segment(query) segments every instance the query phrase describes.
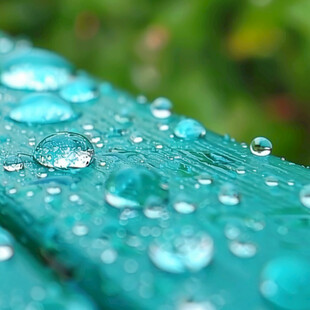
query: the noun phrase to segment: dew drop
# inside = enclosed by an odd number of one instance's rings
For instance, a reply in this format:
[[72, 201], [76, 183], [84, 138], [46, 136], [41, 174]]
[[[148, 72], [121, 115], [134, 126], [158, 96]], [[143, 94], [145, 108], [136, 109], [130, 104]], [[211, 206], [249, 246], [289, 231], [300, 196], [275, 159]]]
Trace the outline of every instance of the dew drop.
[[176, 201], [173, 205], [174, 209], [179, 213], [184, 214], [188, 214], [193, 213], [196, 209], [196, 205], [190, 202], [183, 200], [179, 201]]
[[210, 175], [206, 174], [202, 174], [198, 176], [197, 179], [198, 183], [202, 185], [209, 185], [213, 183], [213, 179]]
[[168, 199], [168, 192], [161, 187], [160, 178], [156, 173], [143, 168], [127, 168], [118, 171], [110, 176], [106, 183], [105, 200], [112, 206], [119, 208], [133, 208], [146, 206], [148, 202], [154, 199], [158, 201], [162, 201], [162, 203]]
[[40, 94], [31, 94], [24, 97], [21, 101], [21, 103], [10, 112], [9, 117], [14, 121], [32, 124], [49, 124], [61, 122], [71, 120], [77, 117], [70, 105], [60, 98], [53, 94], [42, 93]]
[[14, 253], [13, 243], [13, 239], [11, 235], [5, 230], [0, 227], [0, 262], [6, 261], [13, 257]]
[[236, 205], [240, 203], [240, 195], [238, 191], [236, 190], [234, 186], [230, 184], [225, 184], [221, 189], [218, 196], [220, 202], [225, 205]]
[[21, 157], [17, 155], [10, 155], [6, 157], [3, 164], [3, 168], [7, 171], [9, 172], [18, 171], [24, 168], [24, 163]]
[[70, 132], [61, 132], [47, 137], [40, 142], [36, 147], [33, 156], [35, 160], [42, 165], [47, 167], [54, 168], [60, 168], [64, 169], [71, 168], [84, 168], [88, 166], [91, 162], [93, 158], [94, 152], [92, 144], [83, 136], [79, 134]]
[[148, 253], [151, 261], [161, 270], [172, 273], [182, 273], [187, 271], [191, 271], [193, 272], [198, 271], [207, 266], [211, 261], [213, 257], [213, 241], [211, 237], [204, 233], [200, 232], [196, 233], [193, 232], [189, 233], [171, 237], [168, 239], [162, 238], [155, 241], [150, 245]]
[[162, 119], [164, 119], [170, 117], [171, 115], [172, 104], [170, 100], [161, 96], [153, 101], [150, 107], [152, 115], [157, 118]]
[[266, 138], [262, 137], [258, 137], [254, 139], [253, 139], [250, 145], [250, 149], [252, 153], [253, 154], [259, 156], [266, 156], [271, 154], [272, 148], [272, 143]]
[[265, 184], [270, 187], [275, 187], [279, 185], [279, 183], [278, 179], [272, 176], [269, 176], [265, 178]]
[[270, 302], [275, 305], [285, 309], [304, 310], [310, 309], [310, 263], [305, 259], [295, 256], [283, 256], [271, 260], [264, 268], [261, 275], [260, 290], [262, 295]]
[[310, 184], [309, 184], [305, 186], [301, 189], [300, 193], [299, 197], [300, 195], [300, 200], [303, 205], [308, 208], [310, 208]]
[[248, 242], [243, 242], [235, 240], [230, 242], [229, 247], [230, 251], [236, 256], [242, 258], [249, 258], [255, 256], [256, 252], [257, 252], [257, 248], [255, 244]]
[[203, 136], [207, 133], [204, 127], [197, 121], [193, 119], [184, 119], [179, 122], [176, 126], [174, 130], [174, 134], [179, 138], [181, 138], [187, 140], [193, 140]]
[[86, 77], [77, 77], [76, 79], [63, 87], [60, 91], [60, 96], [64, 99], [70, 102], [75, 103], [83, 103], [95, 100], [99, 97], [99, 91], [97, 83], [91, 79]]
[[4, 63], [0, 78], [1, 82], [6, 86], [13, 89], [30, 90], [40, 91], [53, 90], [57, 90], [71, 79], [71, 75], [73, 71], [72, 65], [62, 57], [52, 52], [41, 49], [29, 49], [8, 60]]
[[46, 190], [48, 194], [53, 195], [57, 195], [61, 193], [61, 188], [58, 186], [51, 186], [46, 189]]

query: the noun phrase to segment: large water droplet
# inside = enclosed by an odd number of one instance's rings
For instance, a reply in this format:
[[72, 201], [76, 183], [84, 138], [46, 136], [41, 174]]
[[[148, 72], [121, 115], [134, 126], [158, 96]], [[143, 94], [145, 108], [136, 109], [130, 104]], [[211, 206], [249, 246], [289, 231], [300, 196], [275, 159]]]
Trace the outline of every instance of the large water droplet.
[[286, 256], [277, 258], [269, 262], [262, 271], [260, 287], [260, 290], [263, 296], [269, 301], [275, 305], [284, 309], [305, 310], [310, 309], [310, 264], [307, 260], [293, 256]]
[[270, 155], [270, 154], [272, 150], [272, 143], [266, 138], [262, 137], [258, 137], [254, 139], [253, 140], [250, 145], [250, 149], [252, 153], [253, 154], [259, 156], [265, 156]]
[[14, 254], [13, 241], [13, 239], [9, 233], [5, 230], [0, 227], [0, 262], [6, 261], [10, 259]]
[[309, 184], [305, 186], [301, 189], [300, 194], [300, 200], [303, 205], [308, 208], [310, 208], [310, 184]]
[[41, 49], [30, 49], [22, 52], [6, 61], [3, 66], [3, 69], [0, 77], [1, 83], [8, 87], [15, 89], [43, 91], [48, 90], [56, 90], [66, 83], [70, 80], [73, 69], [72, 65], [62, 57], [52, 52]]
[[60, 96], [64, 99], [70, 102], [75, 103], [82, 103], [91, 101], [97, 99], [99, 95], [99, 91], [97, 83], [91, 79], [86, 77], [78, 77], [78, 78], [63, 87], [60, 91]]
[[71, 168], [82, 168], [86, 167], [90, 164], [93, 159], [94, 149], [91, 143], [83, 136], [79, 134], [70, 132], [61, 132], [47, 137], [40, 142], [36, 147], [33, 155], [36, 160], [42, 165], [48, 167], [60, 168], [64, 169]]
[[220, 202], [225, 205], [236, 205], [240, 203], [240, 194], [232, 184], [225, 184], [221, 189], [218, 196]]
[[168, 197], [168, 192], [161, 187], [160, 178], [156, 173], [143, 168], [129, 168], [118, 171], [110, 176], [106, 183], [106, 187], [105, 198], [108, 203], [113, 206], [119, 208], [131, 207], [132, 208], [145, 206], [149, 204], [148, 201], [166, 201]]
[[163, 97], [159, 97], [153, 101], [150, 107], [152, 113], [154, 117], [158, 118], [163, 119], [170, 117], [171, 113], [172, 105], [171, 101], [168, 99]]
[[181, 138], [187, 140], [193, 140], [203, 136], [207, 133], [204, 127], [197, 121], [193, 119], [184, 119], [179, 122], [176, 126], [174, 130], [174, 134], [179, 138]]
[[213, 255], [213, 241], [211, 237], [204, 233], [200, 232], [196, 233], [192, 232], [186, 234], [182, 233], [181, 235], [171, 237], [168, 239], [163, 238], [152, 243], [149, 249], [149, 256], [152, 262], [159, 268], [167, 272], [174, 273], [182, 273], [188, 271], [199, 271], [211, 262]]
[[61, 122], [70, 120], [74, 119], [76, 115], [70, 106], [70, 105], [60, 98], [53, 94], [42, 93], [40, 94], [31, 94], [24, 97], [21, 101], [21, 103], [10, 112], [9, 117], [13, 120], [18, 122], [22, 122], [30, 124], [49, 124]]
[[24, 168], [24, 163], [21, 157], [17, 155], [10, 155], [6, 157], [3, 164], [3, 168], [7, 171], [9, 172], [18, 171]]

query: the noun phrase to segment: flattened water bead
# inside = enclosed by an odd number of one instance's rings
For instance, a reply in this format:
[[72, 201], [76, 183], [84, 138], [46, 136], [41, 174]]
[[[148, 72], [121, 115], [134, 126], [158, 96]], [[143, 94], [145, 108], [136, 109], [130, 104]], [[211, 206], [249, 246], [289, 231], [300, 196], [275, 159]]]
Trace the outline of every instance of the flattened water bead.
[[10, 118], [15, 121], [20, 122], [31, 124], [49, 124], [61, 122], [71, 120], [77, 117], [69, 104], [57, 96], [53, 94], [43, 93], [31, 94], [26, 96], [22, 99], [20, 104], [11, 111], [9, 115]]
[[10, 155], [5, 158], [3, 165], [4, 170], [8, 171], [9, 172], [18, 171], [24, 168], [24, 163], [21, 157], [17, 155]]
[[71, 78], [73, 70], [73, 66], [66, 60], [62, 57], [52, 52], [41, 49], [27, 49], [11, 58], [4, 63], [0, 78], [2, 84], [10, 88], [16, 89], [40, 91], [52, 90], [56, 90], [67, 83]]
[[310, 184], [309, 184], [305, 186], [301, 189], [300, 194], [300, 200], [303, 205], [308, 208], [310, 208]]
[[154, 117], [161, 119], [164, 119], [170, 117], [171, 115], [172, 104], [170, 100], [161, 96], [153, 101], [150, 107], [152, 113]]
[[174, 130], [174, 134], [179, 138], [181, 138], [187, 140], [193, 140], [203, 136], [207, 133], [204, 127], [197, 121], [193, 119], [184, 119], [179, 122], [176, 126]]
[[305, 259], [295, 256], [285, 256], [274, 259], [267, 264], [264, 268], [261, 275], [260, 290], [263, 296], [271, 303], [284, 309], [305, 310], [310, 310], [310, 263]]
[[250, 149], [252, 153], [253, 154], [259, 156], [266, 156], [271, 154], [272, 148], [272, 143], [266, 138], [262, 137], [258, 137], [254, 139], [253, 139], [250, 145]]
[[0, 262], [6, 261], [10, 259], [14, 255], [13, 240], [13, 239], [9, 232], [0, 227]]
[[226, 184], [222, 186], [218, 195], [219, 200], [222, 204], [231, 206], [236, 205], [240, 203], [240, 194], [232, 184]]
[[198, 271], [207, 266], [212, 261], [214, 248], [212, 238], [204, 232], [192, 232], [188, 233], [182, 233], [179, 235], [174, 235], [167, 238], [162, 237], [152, 243], [149, 248], [149, 256], [154, 265], [164, 271], [172, 273], [182, 273], [187, 271], [191, 271], [193, 272]]
[[140, 167], [136, 167], [134, 168], [128, 168], [120, 170], [110, 176], [106, 183], [105, 200], [112, 206], [118, 208], [123, 208], [127, 207], [132, 208], [147, 206], [149, 201], [160, 201], [164, 203], [168, 197], [168, 191], [162, 188], [160, 176], [154, 172]]
[[86, 77], [77, 77], [77, 78], [62, 88], [59, 93], [62, 98], [70, 102], [75, 103], [82, 103], [91, 101], [97, 99], [99, 95], [99, 91], [97, 83], [91, 79]]
[[76, 133], [68, 132], [61, 132], [47, 137], [40, 142], [36, 147], [33, 156], [36, 161], [42, 165], [47, 167], [67, 169], [68, 168], [84, 168], [88, 166], [91, 162], [93, 158], [94, 153], [94, 149], [92, 145], [88, 139], [81, 135]]

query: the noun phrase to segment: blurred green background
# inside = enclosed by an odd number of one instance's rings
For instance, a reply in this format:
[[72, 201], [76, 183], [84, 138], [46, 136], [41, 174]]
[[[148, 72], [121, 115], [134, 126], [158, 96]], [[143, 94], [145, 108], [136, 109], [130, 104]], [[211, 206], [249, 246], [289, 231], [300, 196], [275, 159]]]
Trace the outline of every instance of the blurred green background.
[[176, 112], [197, 118], [208, 128], [221, 134], [228, 133], [239, 141], [250, 142], [253, 137], [262, 135], [272, 140], [275, 154], [305, 165], [310, 165], [310, 6], [310, 0], [120, 0], [0, 0], [0, 29], [15, 35], [23, 34], [31, 39], [35, 45], [54, 50], [64, 55], [78, 66], [135, 94], [144, 94], [151, 100], [159, 96], [166, 96], [173, 101]]

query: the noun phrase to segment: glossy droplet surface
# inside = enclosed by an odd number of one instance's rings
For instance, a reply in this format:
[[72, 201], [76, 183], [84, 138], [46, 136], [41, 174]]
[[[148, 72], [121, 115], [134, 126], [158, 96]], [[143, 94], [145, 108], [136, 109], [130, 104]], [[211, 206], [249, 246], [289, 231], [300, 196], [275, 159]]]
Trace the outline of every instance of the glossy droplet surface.
[[5, 158], [3, 165], [4, 170], [8, 171], [9, 172], [18, 171], [24, 168], [24, 163], [21, 157], [17, 155], [10, 155]]
[[188, 214], [193, 213], [196, 209], [196, 205], [193, 203], [189, 202], [185, 200], [179, 200], [181, 201], [176, 201], [173, 205], [174, 209], [179, 213], [184, 214]]
[[42, 165], [48, 167], [67, 169], [68, 168], [84, 168], [88, 166], [91, 162], [93, 158], [94, 153], [94, 149], [91, 143], [83, 136], [79, 134], [70, 132], [62, 132], [47, 137], [40, 142], [36, 147], [33, 155], [36, 161], [37, 161]]
[[229, 205], [231, 206], [236, 205], [240, 203], [240, 194], [232, 184], [225, 184], [220, 190], [218, 197], [220, 202], [225, 205]]
[[172, 273], [182, 273], [188, 271], [198, 271], [207, 266], [211, 262], [213, 255], [213, 241], [211, 237], [205, 233], [201, 232], [194, 233], [194, 232], [184, 234], [184, 232], [177, 236], [169, 236], [169, 239], [161, 238], [151, 244], [149, 250], [149, 256], [152, 262], [161, 270]]
[[54, 94], [40, 93], [37, 94], [31, 94], [26, 96], [21, 100], [20, 104], [11, 111], [9, 115], [10, 118], [15, 121], [20, 122], [32, 124], [49, 124], [61, 122], [71, 120], [77, 117], [69, 104]]
[[41, 49], [29, 49], [11, 58], [4, 63], [0, 78], [1, 79], [1, 83], [10, 88], [24, 90], [33, 90], [37, 91], [56, 90], [68, 82], [71, 78], [73, 68], [71, 64], [62, 57], [52, 52]]
[[6, 261], [13, 257], [14, 253], [14, 249], [13, 244], [14, 242], [12, 236], [7, 231], [0, 227], [0, 262]]
[[300, 200], [303, 205], [308, 208], [310, 208], [310, 184], [309, 184], [305, 186], [301, 189], [300, 193], [299, 197], [300, 195]]
[[171, 116], [172, 104], [170, 100], [161, 96], [153, 101], [150, 107], [152, 113], [154, 117], [161, 119], [163, 119], [167, 118]]
[[242, 242], [234, 240], [230, 242], [229, 247], [230, 251], [236, 256], [242, 258], [249, 258], [255, 256], [256, 252], [257, 252], [257, 248], [255, 244], [248, 242]]
[[137, 167], [135, 168], [129, 168], [120, 170], [112, 174], [106, 182], [105, 200], [112, 206], [119, 208], [132, 207], [132, 208], [141, 207], [148, 205], [148, 202], [155, 200], [164, 202], [168, 197], [168, 192], [161, 187], [160, 178], [157, 174], [144, 168]]
[[272, 144], [267, 138], [263, 137], [258, 137], [254, 139], [253, 139], [250, 145], [250, 149], [252, 153], [253, 154], [259, 156], [267, 156], [271, 154], [272, 148]]
[[268, 263], [264, 268], [261, 275], [260, 291], [265, 298], [273, 304], [284, 309], [305, 310], [310, 309], [310, 263], [305, 259], [294, 256], [287, 256], [276, 258]]
[[99, 96], [99, 90], [97, 85], [96, 82], [89, 78], [85, 77], [78, 77], [73, 81], [63, 87], [60, 91], [60, 96], [64, 99], [70, 102], [75, 103], [82, 103], [91, 101], [97, 99]]
[[184, 119], [179, 122], [176, 126], [174, 130], [174, 134], [179, 138], [181, 138], [187, 140], [193, 140], [203, 136], [207, 133], [204, 127], [197, 121], [193, 119]]

